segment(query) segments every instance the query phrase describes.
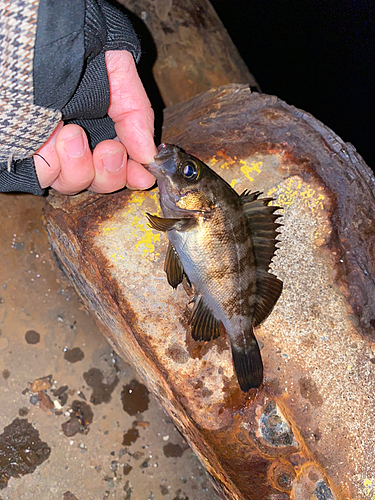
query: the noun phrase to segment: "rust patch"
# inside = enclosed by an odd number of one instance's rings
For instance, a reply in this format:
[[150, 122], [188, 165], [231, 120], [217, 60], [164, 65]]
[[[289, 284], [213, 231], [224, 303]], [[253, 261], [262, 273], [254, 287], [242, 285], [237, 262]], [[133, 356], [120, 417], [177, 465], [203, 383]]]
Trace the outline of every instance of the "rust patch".
[[303, 468], [301, 474], [299, 475], [293, 490], [295, 500], [303, 500], [307, 498], [315, 498], [318, 500], [337, 500], [336, 496], [333, 492], [327, 480], [321, 471], [313, 465], [307, 463]]
[[290, 500], [289, 494], [276, 489], [271, 483], [267, 475], [270, 464], [268, 459], [258, 454], [255, 447], [246, 439], [243, 443], [235, 436], [233, 426], [223, 430], [207, 433], [207, 438], [217, 452], [220, 463], [224, 468], [229, 479], [234, 481], [242, 496], [248, 500], [254, 500], [274, 498], [278, 500]]
[[188, 361], [189, 357], [186, 351], [181, 348], [178, 344], [171, 344], [166, 351], [166, 355], [176, 363], [180, 364], [184, 364]]
[[315, 382], [304, 377], [299, 380], [301, 396], [305, 399], [309, 401], [314, 407], [322, 406], [323, 400], [320, 394], [317, 386]]
[[281, 459], [272, 463], [268, 471], [268, 477], [271, 483], [275, 489], [285, 492], [288, 492], [292, 490], [293, 482], [296, 476], [296, 472], [290, 462]]
[[256, 401], [253, 406], [249, 406], [245, 417], [240, 425], [240, 429], [245, 436], [258, 450], [260, 454], [266, 457], [274, 457], [287, 456], [297, 452], [299, 450], [299, 446], [289, 422], [284, 417], [280, 409], [272, 399], [263, 393]]

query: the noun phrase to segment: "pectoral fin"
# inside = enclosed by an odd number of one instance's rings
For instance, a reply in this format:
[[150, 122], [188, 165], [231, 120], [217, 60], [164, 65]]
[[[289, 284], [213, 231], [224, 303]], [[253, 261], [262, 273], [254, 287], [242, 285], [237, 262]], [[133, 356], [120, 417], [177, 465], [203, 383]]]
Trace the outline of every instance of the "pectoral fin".
[[164, 266], [164, 270], [166, 273], [168, 282], [173, 288], [177, 288], [178, 285], [182, 282], [184, 273], [183, 267], [181, 263], [180, 259], [173, 245], [169, 243], [166, 257]]
[[215, 318], [210, 309], [206, 305], [200, 295], [196, 295], [194, 298], [194, 308], [190, 320], [192, 327], [191, 333], [194, 340], [199, 341], [209, 341], [218, 338], [220, 334], [221, 322]]
[[193, 217], [187, 218], [163, 218], [147, 213], [146, 214], [150, 225], [153, 229], [164, 232], [172, 230], [185, 231], [194, 226], [196, 222]]

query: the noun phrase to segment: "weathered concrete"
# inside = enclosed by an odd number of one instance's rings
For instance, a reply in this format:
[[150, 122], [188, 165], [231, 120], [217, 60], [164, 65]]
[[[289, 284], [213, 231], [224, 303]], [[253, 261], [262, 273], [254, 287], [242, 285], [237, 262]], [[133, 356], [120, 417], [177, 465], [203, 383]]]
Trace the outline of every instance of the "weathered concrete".
[[[139, 382], [132, 368], [116, 356], [98, 329], [71, 285], [57, 265], [48, 241], [42, 219], [43, 199], [28, 195], [0, 195], [0, 400], [0, 485], [4, 484], [3, 479], [12, 466], [8, 459], [18, 458], [22, 470], [31, 472], [18, 478], [11, 477], [6, 488], [0, 490], [0, 498], [4, 500], [124, 500], [171, 499], [212, 500], [215, 496], [210, 480], [194, 454], [155, 400]], [[51, 449], [48, 459], [39, 464], [37, 459], [40, 447], [30, 454], [27, 447], [17, 446], [17, 429], [21, 428], [14, 426], [11, 442], [14, 451], [4, 448], [3, 430], [18, 418], [27, 420], [38, 431], [40, 439]], [[70, 419], [69, 412], [75, 400], [90, 406], [94, 416], [87, 432], [68, 437], [62, 432], [62, 425]], [[48, 380], [32, 384], [36, 380], [51, 374], [52, 387], [48, 388]], [[54, 390], [65, 386], [67, 390], [58, 395]], [[90, 401], [94, 391], [89, 383], [95, 386], [95, 404]], [[45, 405], [38, 398], [37, 389]], [[51, 400], [54, 408], [48, 408]]]

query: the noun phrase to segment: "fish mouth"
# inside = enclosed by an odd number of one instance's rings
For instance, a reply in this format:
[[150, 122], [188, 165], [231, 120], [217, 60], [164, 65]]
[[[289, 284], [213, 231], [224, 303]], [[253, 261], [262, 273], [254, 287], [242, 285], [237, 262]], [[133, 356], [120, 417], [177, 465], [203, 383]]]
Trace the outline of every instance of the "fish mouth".
[[155, 160], [164, 160], [178, 153], [179, 149], [179, 148], [171, 144], [169, 144], [163, 143], [159, 145], [157, 149], [158, 151], [157, 155], [155, 156]]
[[154, 159], [151, 163], [142, 165], [147, 170], [157, 177], [157, 173], [161, 170], [166, 161], [172, 158], [176, 157], [179, 151], [179, 148], [175, 146], [170, 144], [162, 143], [157, 148], [158, 152]]

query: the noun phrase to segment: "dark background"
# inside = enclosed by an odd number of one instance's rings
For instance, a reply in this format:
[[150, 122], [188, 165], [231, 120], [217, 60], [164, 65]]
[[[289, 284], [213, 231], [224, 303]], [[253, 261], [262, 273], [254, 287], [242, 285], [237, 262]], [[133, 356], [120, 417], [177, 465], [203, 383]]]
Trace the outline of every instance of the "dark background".
[[309, 112], [328, 126], [345, 141], [353, 144], [371, 168], [375, 169], [375, 0], [355, 0], [349, 1], [283, 0], [210, 0], [247, 65], [255, 77], [264, 93], [276, 95], [288, 103]]

